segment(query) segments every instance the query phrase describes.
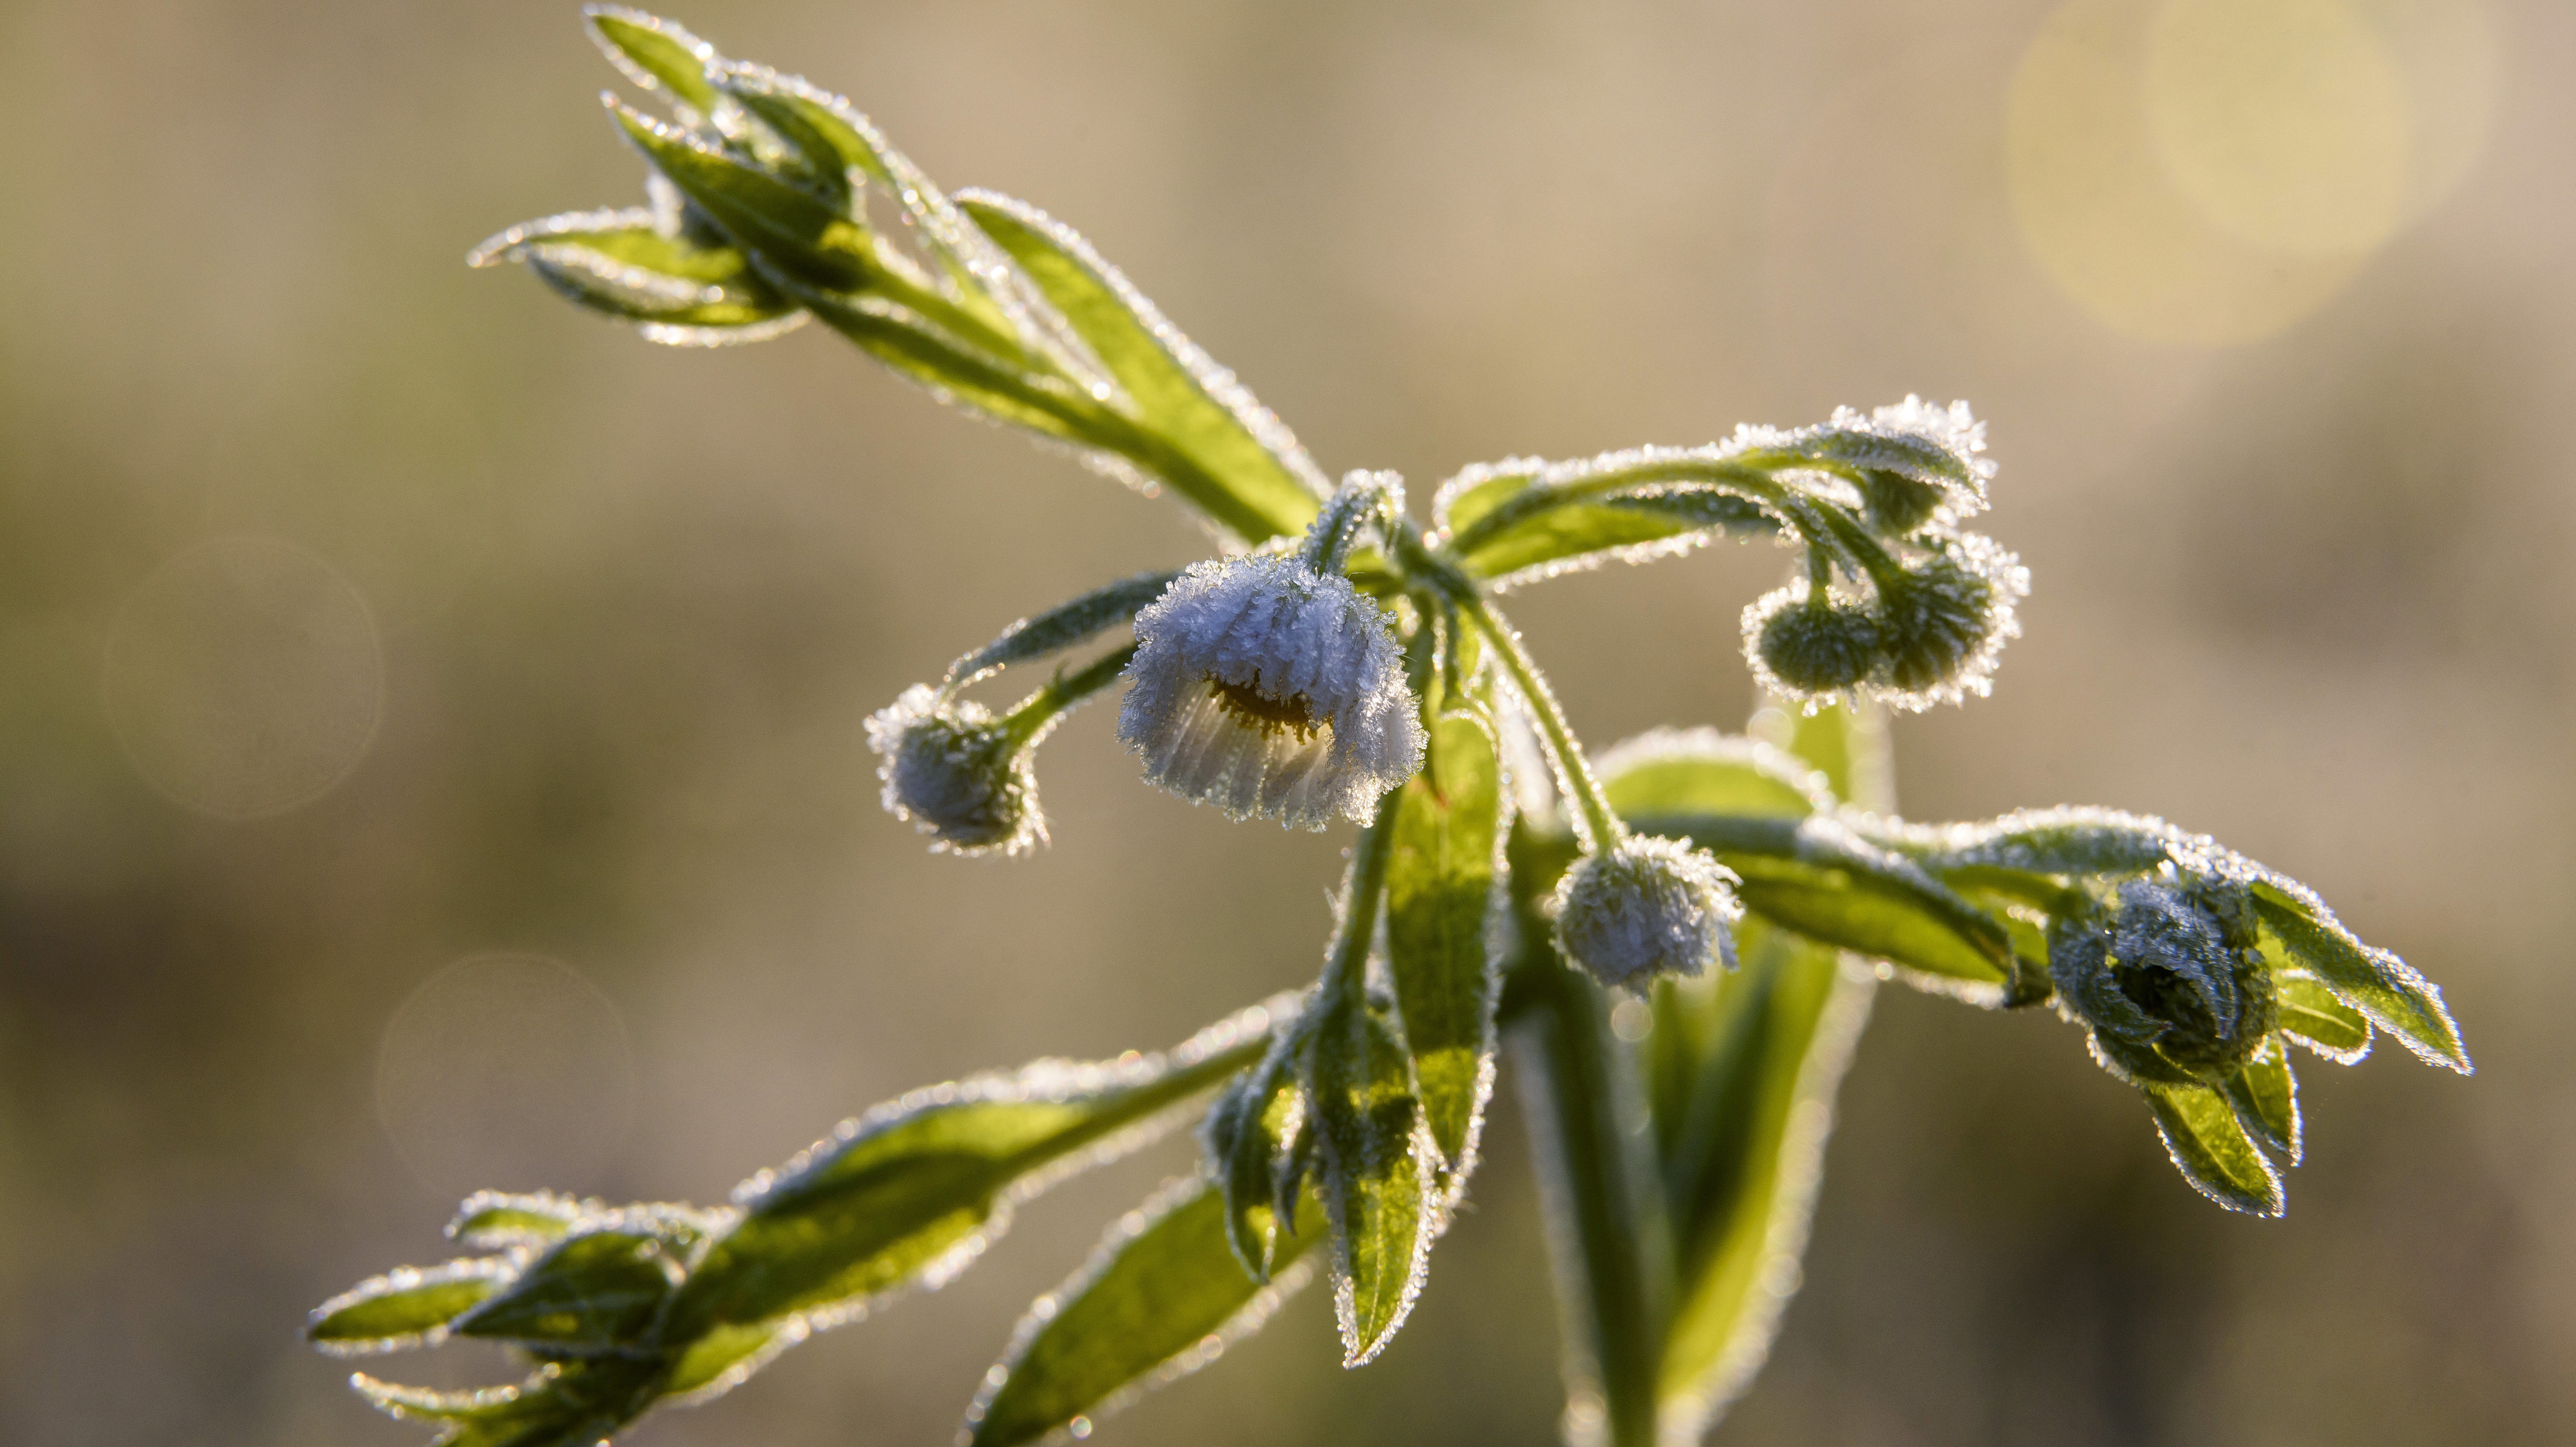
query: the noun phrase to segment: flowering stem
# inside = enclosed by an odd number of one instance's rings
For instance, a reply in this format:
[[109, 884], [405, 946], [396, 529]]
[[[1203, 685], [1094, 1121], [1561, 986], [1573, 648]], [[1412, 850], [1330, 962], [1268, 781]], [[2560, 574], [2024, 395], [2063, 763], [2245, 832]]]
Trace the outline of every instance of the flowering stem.
[[1060, 675], [1016, 705], [1001, 721], [1016, 745], [1035, 742], [1059, 719], [1093, 695], [1116, 683], [1136, 651], [1136, 645], [1130, 644], [1107, 654], [1069, 675]]
[[1479, 591], [1470, 589], [1456, 600], [1461, 613], [1476, 625], [1497, 651], [1537, 720], [1566, 789], [1575, 802], [1592, 852], [1607, 852], [1626, 835], [1545, 680], [1527, 654], [1517, 634]]

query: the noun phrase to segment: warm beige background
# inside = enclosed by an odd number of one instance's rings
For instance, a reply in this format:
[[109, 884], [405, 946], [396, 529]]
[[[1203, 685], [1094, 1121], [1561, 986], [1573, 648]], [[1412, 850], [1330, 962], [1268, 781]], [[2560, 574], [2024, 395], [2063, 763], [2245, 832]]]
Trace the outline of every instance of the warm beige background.
[[[436, 1229], [467, 1184], [710, 1198], [875, 1098], [986, 1064], [1154, 1045], [1314, 969], [1338, 841], [1230, 825], [1137, 786], [1100, 710], [1076, 719], [1043, 757], [1054, 849], [1018, 866], [933, 859], [876, 808], [859, 719], [1014, 617], [1103, 577], [1195, 555], [1179, 516], [927, 402], [818, 333], [722, 355], [661, 351], [460, 258], [485, 233], [547, 211], [629, 200], [639, 175], [589, 99], [610, 78], [563, 4], [17, 2], [0, 21], [0, 965], [0, 1441], [34, 1444], [404, 1444], [424, 1434], [373, 1418], [294, 1337], [304, 1308], [377, 1268], [441, 1255]], [[2159, 811], [2299, 875], [2446, 985], [2483, 1072], [2461, 1082], [2385, 1049], [2356, 1072], [2309, 1069], [2313, 1151], [2280, 1224], [2226, 1217], [2180, 1185], [2139, 1109], [2056, 1023], [1886, 994], [1848, 1089], [1807, 1276], [1773, 1368], [1717, 1440], [1750, 1444], [2331, 1444], [2550, 1441], [2576, 1420], [2576, 989], [2569, 980], [2576, 497], [2569, 480], [2576, 12], [2547, 0], [2495, 0], [2492, 47], [2425, 80], [2437, 43], [2399, 45], [2330, 97], [2362, 118], [2325, 136], [2364, 214], [2275, 218], [2225, 174], [2197, 182], [2243, 229], [2372, 234], [2362, 256], [2209, 260], [2211, 242], [2049, 197], [2136, 182], [2084, 158], [2085, 118], [2041, 118], [2038, 200], [2011, 188], [2013, 76], [2053, 13], [2044, 0], [1557, 4], [699, 0], [684, 17], [724, 46], [845, 88], [940, 179], [1018, 192], [1073, 220], [1297, 427], [1328, 467], [1397, 466], [1427, 490], [1466, 461], [1708, 438], [1916, 392], [1974, 398], [2003, 467], [1992, 522], [2037, 583], [1993, 699], [1900, 726], [1902, 797], [1926, 819], [2072, 800]], [[1115, 1442], [1541, 1442], [1552, 1436], [1554, 1347], [1517, 1112], [1505, 1102], [1472, 1209], [1440, 1251], [1426, 1304], [1380, 1366], [1339, 1373], [1320, 1293], [1221, 1366], [1102, 1429]], [[1187, 1153], [1178, 1147], [1040, 1202], [979, 1269], [939, 1296], [802, 1348], [734, 1399], [645, 1427], [650, 1443], [940, 1443], [1018, 1309]], [[1519, 608], [1590, 736], [1744, 715], [1734, 616], [1779, 560], [1739, 551], [1554, 585]], [[2445, 176], [2374, 173], [2393, 75]], [[2258, 334], [2226, 349], [2132, 339], [2148, 326]], [[443, 1383], [498, 1369], [452, 1349], [416, 1369]], [[2114, 301], [2068, 299], [2097, 260]]]

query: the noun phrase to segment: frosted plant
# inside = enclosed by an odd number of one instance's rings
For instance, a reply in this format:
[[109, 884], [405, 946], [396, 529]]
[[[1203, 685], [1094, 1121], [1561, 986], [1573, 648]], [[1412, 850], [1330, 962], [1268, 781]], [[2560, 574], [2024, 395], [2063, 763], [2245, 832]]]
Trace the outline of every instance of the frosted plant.
[[[1123, 680], [1119, 728], [1155, 784], [1239, 818], [1356, 826], [1318, 979], [1211, 1026], [1172, 1052], [966, 1078], [874, 1107], [714, 1209], [478, 1193], [448, 1228], [467, 1256], [376, 1276], [314, 1311], [307, 1334], [328, 1352], [367, 1354], [481, 1337], [520, 1354], [525, 1378], [467, 1392], [353, 1379], [368, 1401], [464, 1447], [570, 1447], [610, 1439], [658, 1405], [715, 1398], [820, 1329], [854, 1322], [968, 1268], [1038, 1192], [1195, 1118], [1202, 1165], [1112, 1225], [1092, 1259], [1029, 1310], [964, 1414], [967, 1447], [1086, 1435], [1098, 1415], [1215, 1359], [1314, 1274], [1329, 1278], [1346, 1361], [1369, 1362], [1401, 1329], [1473, 1176], [1505, 1042], [1530, 1104], [1567, 1341], [1567, 1436], [1634, 1446], [1695, 1440], [1760, 1367], [1805, 1242], [1833, 1095], [1882, 978], [1994, 1010], [2055, 1006], [2114, 1080], [2139, 1093], [2183, 1179], [2227, 1208], [2278, 1216], [2303, 1132], [2290, 1046], [2351, 1065], [2384, 1033], [2430, 1064], [2471, 1069], [2439, 990], [2394, 956], [2365, 945], [2304, 885], [2158, 819], [2070, 807], [1941, 826], [1896, 817], [1880, 719], [1987, 692], [2029, 580], [2012, 553], [1972, 531], [1996, 471], [1968, 407], [1906, 402], [1796, 430], [1744, 426], [1719, 444], [1471, 465], [1437, 488], [1426, 527], [1391, 474], [1356, 472], [1336, 491], [1290, 433], [1070, 229], [1005, 196], [943, 192], [845, 101], [628, 10], [593, 9], [592, 36], [667, 115], [610, 107], [648, 168], [647, 204], [515, 226], [472, 253], [476, 265], [517, 260], [574, 301], [675, 346], [755, 341], [816, 321], [942, 399], [1069, 448], [1098, 471], [1175, 499], [1206, 523], [1214, 555], [1183, 570], [1119, 579], [1009, 627], [867, 721], [890, 809], [952, 853], [1019, 854], [1044, 842], [1035, 757], [1056, 722]], [[1592, 755], [1497, 600], [1571, 570], [1670, 557], [1731, 537], [1788, 548], [1787, 582], [1744, 612], [1744, 653], [1783, 709], [1762, 712], [1762, 738], [1666, 729]], [[966, 694], [1003, 672], [1085, 651], [1000, 714]]]

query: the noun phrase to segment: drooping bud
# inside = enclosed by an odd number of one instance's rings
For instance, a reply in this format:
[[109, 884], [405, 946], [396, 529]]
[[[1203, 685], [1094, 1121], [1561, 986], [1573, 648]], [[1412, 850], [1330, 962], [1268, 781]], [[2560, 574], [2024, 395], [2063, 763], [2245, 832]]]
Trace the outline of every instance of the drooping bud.
[[1019, 855], [1047, 839], [1032, 762], [1033, 744], [974, 702], [951, 699], [927, 685], [915, 685], [866, 722], [869, 747], [883, 758], [879, 768], [885, 809], [935, 837], [934, 851], [973, 855], [991, 853]]
[[1743, 618], [1747, 658], [1759, 683], [1786, 698], [1817, 702], [1864, 682], [1878, 661], [1877, 625], [1867, 607], [1831, 595], [1816, 597], [1805, 578], [1749, 604]]
[[2091, 1029], [2097, 1056], [2117, 1072], [2144, 1083], [2222, 1085], [2246, 1063], [2278, 1025], [2278, 1005], [2270, 970], [2257, 945], [2257, 930], [2244, 884], [2219, 879], [2156, 877], [2122, 883], [2114, 909], [2088, 920], [2062, 921], [2050, 934], [2050, 970], [2062, 1011]]
[[1125, 674], [1132, 686], [1121, 707], [1119, 737], [1143, 757], [1149, 780], [1195, 802], [1213, 803], [1231, 818], [1272, 817], [1291, 827], [1322, 829], [1335, 815], [1369, 823], [1380, 797], [1419, 769], [1426, 741], [1387, 614], [1338, 573], [1318, 572], [1298, 555], [1260, 554], [1197, 563], [1134, 618], [1138, 649]]
[[1605, 852], [1585, 855], [1569, 869], [1554, 898], [1556, 944], [1561, 953], [1605, 983], [1642, 991], [1660, 974], [1699, 975], [1713, 962], [1729, 970], [1735, 967], [1733, 927], [1743, 911], [1732, 890], [1739, 878], [1710, 854], [1683, 841], [1632, 835]]
[[1937, 540], [1937, 551], [1895, 576], [1878, 580], [1877, 639], [1881, 652], [1878, 696], [1898, 708], [1916, 710], [1990, 692], [1992, 669], [2004, 643], [2020, 633], [2015, 603], [2028, 592], [2028, 572], [2011, 553], [1981, 535], [1963, 534]]

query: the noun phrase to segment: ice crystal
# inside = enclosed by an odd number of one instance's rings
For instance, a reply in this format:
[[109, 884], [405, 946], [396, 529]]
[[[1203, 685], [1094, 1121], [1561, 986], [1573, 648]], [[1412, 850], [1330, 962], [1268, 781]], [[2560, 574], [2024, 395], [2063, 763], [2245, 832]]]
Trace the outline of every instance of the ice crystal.
[[1196, 564], [1134, 619], [1139, 650], [1125, 673], [1132, 686], [1121, 707], [1120, 738], [1143, 757], [1149, 780], [1195, 802], [1213, 803], [1231, 818], [1272, 817], [1291, 827], [1322, 829], [1335, 815], [1372, 822], [1380, 795], [1406, 781], [1420, 766], [1425, 738], [1386, 613], [1338, 574], [1319, 573], [1294, 556], [1269, 552]]

